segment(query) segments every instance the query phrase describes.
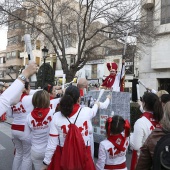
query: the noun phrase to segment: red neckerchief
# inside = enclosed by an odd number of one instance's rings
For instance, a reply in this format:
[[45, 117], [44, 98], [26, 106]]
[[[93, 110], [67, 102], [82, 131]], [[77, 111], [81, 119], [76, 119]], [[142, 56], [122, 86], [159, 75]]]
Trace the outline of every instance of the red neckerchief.
[[158, 122], [154, 119], [153, 114], [148, 112], [145, 112], [141, 115], [147, 118], [155, 128], [157, 127], [161, 127], [160, 126], [159, 122]]
[[55, 98], [51, 96], [50, 95], [50, 100], [53, 100]]
[[34, 119], [36, 119], [37, 122], [42, 122], [48, 113], [50, 109], [51, 108], [35, 108], [31, 113], [31, 114]]
[[108, 139], [117, 149], [121, 151], [125, 151], [126, 147], [125, 149], [124, 144], [126, 140], [125, 141], [126, 138], [121, 135], [123, 134], [120, 134], [116, 135], [112, 135], [109, 137], [108, 138]]
[[73, 107], [72, 113], [71, 113], [69, 117], [68, 115], [69, 119], [71, 117], [76, 113], [77, 113], [77, 112], [80, 107], [80, 105], [78, 104], [74, 104]]
[[80, 95], [80, 97], [84, 96], [84, 92], [83, 89], [79, 89]]
[[20, 101], [22, 101], [23, 97], [29, 94], [25, 93], [24, 91], [21, 96]]

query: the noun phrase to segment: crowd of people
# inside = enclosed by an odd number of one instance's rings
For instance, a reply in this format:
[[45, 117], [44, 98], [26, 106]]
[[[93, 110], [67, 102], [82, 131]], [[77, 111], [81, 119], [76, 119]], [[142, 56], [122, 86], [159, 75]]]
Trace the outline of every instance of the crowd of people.
[[[153, 165], [154, 150], [158, 141], [170, 131], [170, 95], [166, 92], [157, 92], [157, 95], [153, 92], [147, 92], [142, 96], [140, 104], [142, 109], [142, 116], [135, 123], [133, 132], [132, 133], [129, 121], [118, 115], [115, 115], [107, 118], [105, 126], [106, 134], [106, 139], [100, 142], [99, 149], [98, 158], [96, 166], [94, 162], [94, 150], [93, 129], [91, 119], [96, 116], [98, 109], [106, 109], [110, 102], [111, 97], [109, 94], [104, 102], [97, 102], [90, 108], [84, 105], [81, 105], [81, 97], [85, 94], [88, 83], [85, 78], [80, 79], [76, 86], [72, 85], [68, 87], [63, 91], [60, 86], [56, 86], [51, 84], [45, 84], [43, 89], [31, 90], [30, 87], [28, 78], [37, 72], [37, 65], [33, 62], [22, 72], [22, 76], [19, 76], [0, 96], [0, 116], [6, 112], [9, 117], [13, 117], [13, 121], [11, 127], [13, 141], [15, 149], [15, 153], [12, 168], [12, 170], [31, 170], [33, 165], [35, 170], [63, 170], [61, 166], [62, 160], [62, 154], [64, 154], [64, 148], [68, 142], [67, 135], [68, 135], [72, 125], [75, 124], [78, 128], [83, 140], [82, 149], [85, 145], [86, 160], [83, 163], [83, 170], [102, 170], [106, 169], [127, 170], [126, 159], [126, 153], [129, 145], [133, 151], [131, 165], [131, 170], [150, 169]], [[109, 89], [112, 85], [117, 81], [117, 87], [119, 83], [116, 79], [116, 75], [111, 75], [103, 85], [107, 85], [108, 81], [113, 84], [109, 84]], [[113, 68], [109, 67], [111, 71], [116, 72], [117, 68], [115, 64]], [[56, 98], [57, 93], [63, 93], [62, 97]], [[77, 149], [76, 147], [69, 151], [71, 152]], [[69, 166], [65, 169], [69, 170]]]

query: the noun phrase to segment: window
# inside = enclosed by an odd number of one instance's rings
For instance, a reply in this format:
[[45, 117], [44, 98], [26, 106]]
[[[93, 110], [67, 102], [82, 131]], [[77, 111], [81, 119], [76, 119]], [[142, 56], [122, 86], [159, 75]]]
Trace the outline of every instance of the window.
[[12, 51], [14, 52], [11, 52], [11, 56], [12, 58], [16, 58], [16, 51]]
[[92, 79], [98, 78], [97, 77], [97, 64], [93, 64], [92, 67], [92, 74], [91, 75]]
[[11, 53], [9, 53], [11, 52], [7, 53], [6, 57], [7, 59], [11, 58]]
[[161, 24], [165, 24], [170, 23], [170, 0], [161, 0]]
[[0, 64], [3, 64], [3, 58], [4, 57], [0, 58]]
[[36, 50], [40, 50], [40, 40], [36, 40]]

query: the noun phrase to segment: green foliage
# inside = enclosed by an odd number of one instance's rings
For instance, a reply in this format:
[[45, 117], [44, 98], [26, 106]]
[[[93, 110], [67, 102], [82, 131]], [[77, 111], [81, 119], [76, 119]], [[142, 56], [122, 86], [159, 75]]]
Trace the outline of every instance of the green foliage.
[[140, 118], [142, 114], [139, 109], [139, 105], [136, 103], [131, 103], [130, 106], [130, 117], [131, 131], [135, 130], [134, 129], [134, 124], [136, 121], [136, 120]]
[[42, 64], [39, 69], [38, 71], [37, 78], [37, 82], [36, 86], [37, 88], [39, 87], [43, 87], [45, 83], [54, 84], [54, 71], [52, 67], [51, 68], [50, 64], [44, 63], [46, 64]]

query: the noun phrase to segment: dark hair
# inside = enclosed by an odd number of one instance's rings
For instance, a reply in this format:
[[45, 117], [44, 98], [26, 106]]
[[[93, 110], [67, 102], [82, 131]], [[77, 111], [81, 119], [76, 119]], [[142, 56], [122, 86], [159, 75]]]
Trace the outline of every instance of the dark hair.
[[[124, 119], [120, 116], [118, 115], [116, 115], [112, 117], [112, 120], [110, 128], [110, 133], [113, 134], [119, 134], [124, 131], [124, 127], [125, 123]], [[108, 135], [108, 128], [109, 124], [107, 120], [105, 126], [105, 128]]]
[[153, 112], [153, 116], [155, 120], [159, 122], [162, 118], [163, 116], [163, 111], [161, 103], [157, 95], [153, 93], [145, 93], [142, 98], [142, 100], [144, 103], [144, 108], [145, 106], [144, 111], [146, 107], [147, 112], [148, 111], [152, 111]]
[[43, 88], [44, 91], [45, 89], [48, 93], [52, 93], [53, 87], [55, 85], [46, 83]]
[[169, 101], [170, 101], [170, 94], [163, 94], [161, 97], [161, 102], [165, 104]]
[[29, 82], [26, 81], [25, 84], [25, 89], [28, 90], [29, 86]]
[[50, 97], [47, 91], [43, 90], [41, 90], [36, 92], [35, 92], [32, 99], [32, 103], [35, 109], [36, 108], [48, 108], [50, 105]]
[[61, 113], [65, 116], [69, 116], [71, 113], [73, 109], [73, 105], [76, 104], [80, 96], [80, 94], [79, 89], [75, 86], [71, 85], [73, 86], [69, 86], [66, 90], [64, 95], [61, 99], [60, 104], [60, 109]]

